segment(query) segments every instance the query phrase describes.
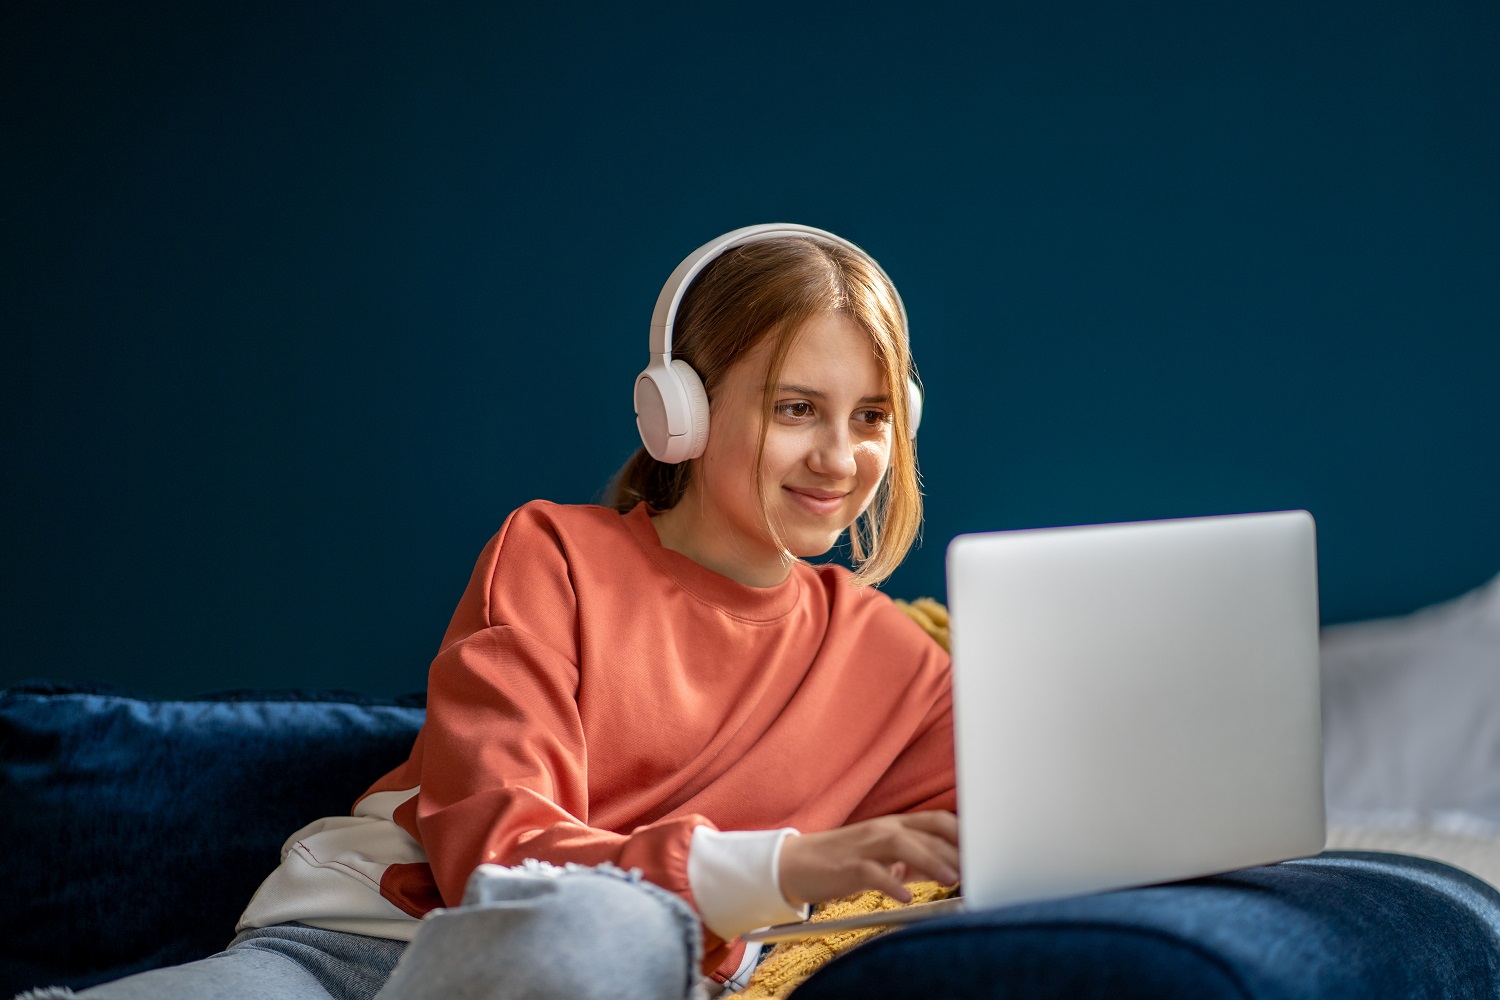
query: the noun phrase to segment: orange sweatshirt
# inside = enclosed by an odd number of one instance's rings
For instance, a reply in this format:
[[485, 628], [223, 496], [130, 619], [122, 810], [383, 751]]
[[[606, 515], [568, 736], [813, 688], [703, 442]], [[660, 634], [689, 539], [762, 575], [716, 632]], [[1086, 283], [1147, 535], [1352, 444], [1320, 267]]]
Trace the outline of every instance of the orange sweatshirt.
[[[696, 907], [687, 873], [693, 829], [821, 831], [879, 815], [955, 806], [949, 656], [879, 591], [852, 586], [844, 567], [795, 564], [786, 582], [770, 589], [743, 586], [661, 546], [644, 504], [629, 513], [536, 501], [516, 510], [483, 551], [429, 673], [427, 718], [408, 761], [377, 781], [347, 817], [320, 821], [292, 836], [282, 862], [241, 919], [242, 928], [294, 919], [339, 929], [410, 939], [417, 918], [436, 906], [459, 904], [469, 875], [480, 863], [515, 865], [526, 859], [633, 867]], [[705, 967], [732, 971], [741, 952], [705, 930]]]

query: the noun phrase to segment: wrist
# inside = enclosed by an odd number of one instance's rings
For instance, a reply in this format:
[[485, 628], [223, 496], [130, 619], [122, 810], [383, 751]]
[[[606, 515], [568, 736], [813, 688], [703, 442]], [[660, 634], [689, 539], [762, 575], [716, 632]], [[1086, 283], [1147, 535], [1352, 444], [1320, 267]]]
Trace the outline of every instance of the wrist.
[[789, 857], [794, 857], [798, 849], [796, 842], [800, 840], [801, 833], [790, 829], [779, 841], [775, 850], [775, 871], [778, 891], [789, 906], [796, 907], [805, 904], [789, 888], [794, 882], [794, 862], [789, 861]]
[[755, 927], [796, 920], [806, 916], [786, 902], [779, 885], [778, 850], [789, 830], [739, 831], [720, 831], [704, 824], [694, 829], [688, 860], [689, 883], [698, 912], [706, 927], [720, 937], [729, 940]]

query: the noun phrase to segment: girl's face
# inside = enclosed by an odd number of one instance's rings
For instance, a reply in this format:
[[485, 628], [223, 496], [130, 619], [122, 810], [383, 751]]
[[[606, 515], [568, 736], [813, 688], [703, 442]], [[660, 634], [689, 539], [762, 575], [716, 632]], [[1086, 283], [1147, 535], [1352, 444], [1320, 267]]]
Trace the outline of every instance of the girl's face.
[[871, 501], [890, 461], [892, 401], [868, 333], [843, 313], [825, 313], [810, 320], [797, 332], [773, 392], [773, 410], [760, 469], [766, 494], [764, 514], [756, 486], [756, 461], [771, 340], [767, 339], [728, 370], [711, 403], [709, 439], [681, 502], [654, 520], [663, 544], [726, 576], [753, 586], [771, 586], [784, 581], [790, 571], [766, 522], [767, 514], [790, 552], [799, 558], [825, 554]]

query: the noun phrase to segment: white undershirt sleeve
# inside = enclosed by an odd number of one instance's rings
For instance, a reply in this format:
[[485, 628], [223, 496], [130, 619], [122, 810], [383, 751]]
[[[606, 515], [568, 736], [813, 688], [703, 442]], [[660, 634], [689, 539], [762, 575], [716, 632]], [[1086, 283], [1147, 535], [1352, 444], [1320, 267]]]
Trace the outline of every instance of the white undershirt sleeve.
[[719, 831], [707, 826], [698, 826], [693, 832], [688, 860], [689, 884], [704, 925], [721, 938], [728, 941], [750, 930], [767, 925], [806, 919], [808, 907], [792, 907], [782, 895], [778, 876], [780, 851], [785, 838], [798, 832], [793, 828], [765, 831]]

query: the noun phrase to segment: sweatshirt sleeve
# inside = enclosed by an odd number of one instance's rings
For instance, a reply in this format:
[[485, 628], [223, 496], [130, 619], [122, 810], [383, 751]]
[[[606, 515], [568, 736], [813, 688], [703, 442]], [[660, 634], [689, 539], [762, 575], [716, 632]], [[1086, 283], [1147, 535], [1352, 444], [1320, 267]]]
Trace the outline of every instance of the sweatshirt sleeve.
[[424, 728], [420, 794], [414, 801], [416, 827], [444, 903], [457, 906], [470, 873], [480, 864], [517, 865], [527, 858], [592, 865], [608, 861], [624, 868], [640, 867], [646, 879], [684, 897], [693, 906], [687, 863], [693, 828], [710, 823], [701, 816], [681, 816], [637, 828], [626, 835], [588, 825], [587, 753], [574, 700], [576, 672], [572, 664], [529, 634], [511, 626], [496, 626], [447, 647], [435, 663], [429, 685], [428, 720]]
[[407, 820], [426, 852], [441, 897], [448, 906], [460, 903], [469, 874], [482, 863], [513, 865], [531, 857], [555, 863], [613, 864], [641, 869], [645, 878], [695, 905], [688, 873], [688, 857], [694, 828], [713, 825], [701, 815], [677, 816], [621, 833], [589, 826], [588, 753], [578, 708], [577, 611], [562, 543], [530, 504], [513, 514], [481, 557], [429, 674], [427, 720], [421, 736], [420, 793], [408, 805]]

